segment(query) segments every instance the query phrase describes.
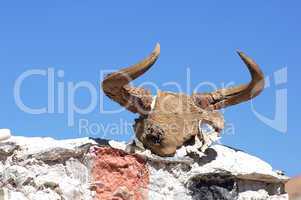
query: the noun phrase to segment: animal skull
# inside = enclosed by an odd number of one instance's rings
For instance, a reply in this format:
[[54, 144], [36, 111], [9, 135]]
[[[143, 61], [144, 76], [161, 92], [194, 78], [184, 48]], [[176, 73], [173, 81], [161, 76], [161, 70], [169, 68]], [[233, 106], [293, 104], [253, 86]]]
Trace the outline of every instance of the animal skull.
[[134, 129], [138, 139], [143, 145], [154, 153], [161, 156], [170, 156], [174, 154], [176, 150], [188, 142], [194, 140], [197, 135], [202, 139], [202, 135], [199, 128], [200, 123], [205, 123], [211, 125], [216, 132], [220, 132], [224, 127], [224, 122], [223, 117], [217, 110], [249, 100], [257, 96], [264, 89], [264, 76], [259, 67], [254, 61], [241, 52], [238, 53], [250, 72], [252, 79], [250, 83], [228, 88], [221, 89], [208, 93], [197, 93], [190, 95], [159, 91], [156, 97], [152, 96], [149, 90], [130, 86], [129, 83], [143, 74], [153, 65], [159, 56], [160, 52], [160, 46], [158, 43], [153, 51], [148, 57], [137, 64], [122, 69], [107, 76], [102, 83], [102, 87], [105, 94], [110, 98], [126, 108], [131, 112], [140, 114], [139, 118], [135, 120]]

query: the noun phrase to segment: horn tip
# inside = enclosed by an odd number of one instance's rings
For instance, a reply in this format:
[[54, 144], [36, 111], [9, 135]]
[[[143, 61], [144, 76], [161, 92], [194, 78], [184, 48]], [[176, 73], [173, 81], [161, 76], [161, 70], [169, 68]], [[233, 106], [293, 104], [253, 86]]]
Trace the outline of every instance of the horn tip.
[[240, 58], [244, 60], [249, 59], [250, 59], [245, 53], [239, 50], [236, 50], [236, 51]]
[[160, 44], [161, 43], [157, 42], [154, 50], [154, 53], [159, 54], [160, 52]]
[[236, 51], [239, 56], [243, 56], [244, 54], [241, 50], [237, 49]]

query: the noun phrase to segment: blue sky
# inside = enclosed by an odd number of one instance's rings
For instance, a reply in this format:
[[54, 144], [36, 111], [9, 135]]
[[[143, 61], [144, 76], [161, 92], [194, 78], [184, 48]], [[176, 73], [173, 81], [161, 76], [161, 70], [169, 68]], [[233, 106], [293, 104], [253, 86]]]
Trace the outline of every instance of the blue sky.
[[[161, 55], [155, 66], [134, 84], [140, 84], [150, 80], [162, 89], [175, 91], [173, 87], [164, 85], [170, 81], [177, 81], [185, 90], [187, 83], [187, 67], [191, 73], [190, 87], [194, 88], [201, 82], [209, 81], [218, 86], [228, 82], [243, 83], [249, 80], [248, 72], [234, 51], [240, 48], [259, 63], [265, 75], [269, 76], [270, 85], [253, 103], [256, 112], [248, 102], [225, 110], [225, 121], [236, 130], [223, 136], [222, 143], [238, 148], [258, 156], [272, 164], [274, 168], [284, 170], [290, 175], [297, 175], [301, 172], [300, 133], [300, 94], [300, 83], [298, 83], [300, 72], [299, 59], [301, 48], [300, 36], [301, 30], [300, 26], [301, 14], [299, 10], [301, 3], [297, 1], [263, 1], [257, 0], [245, 2], [231, 1], [137, 1], [78, 1], [35, 1], [0, 1], [0, 68], [3, 75], [0, 80], [0, 128], [11, 128], [15, 135], [32, 136], [48, 136], [61, 139], [87, 136], [102, 137], [120, 140], [128, 140], [133, 137], [133, 133], [123, 131], [124, 122], [131, 123], [136, 116], [126, 111], [110, 114], [100, 112], [99, 109], [110, 110], [120, 107], [105, 97], [103, 103], [99, 85], [101, 71], [116, 69], [136, 62], [148, 54], [158, 41], [161, 45]], [[15, 100], [14, 90], [21, 75], [31, 70], [39, 70], [49, 75], [47, 69], [54, 70], [54, 110], [43, 114], [32, 114], [22, 111]], [[74, 126], [68, 126], [68, 99], [71, 93], [67, 88], [83, 82], [91, 84], [97, 92], [97, 106], [86, 114], [74, 114]], [[24, 80], [19, 91], [23, 103], [32, 108], [41, 108], [46, 106], [48, 102], [47, 75], [32, 75]], [[282, 111], [276, 125], [264, 123], [258, 116], [273, 119], [277, 112], [275, 108], [278, 91], [287, 91], [287, 95], [279, 101], [283, 109], [287, 108], [287, 118]], [[84, 88], [76, 90], [72, 99], [78, 108], [84, 108], [91, 103], [91, 92]], [[287, 81], [275, 85], [275, 72], [287, 69]], [[63, 88], [64, 95], [62, 112], [58, 112], [58, 87]], [[91, 131], [82, 131], [79, 125], [80, 120], [84, 120]], [[284, 127], [287, 120], [287, 131], [280, 130], [277, 126]], [[286, 106], [285, 97], [288, 101]]]

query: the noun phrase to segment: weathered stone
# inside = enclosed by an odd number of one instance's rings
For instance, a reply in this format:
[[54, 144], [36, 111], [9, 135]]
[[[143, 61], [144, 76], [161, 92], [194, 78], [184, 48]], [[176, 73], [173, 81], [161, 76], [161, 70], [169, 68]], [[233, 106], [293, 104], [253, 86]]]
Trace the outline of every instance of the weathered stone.
[[28, 199], [33, 200], [60, 200], [62, 199], [59, 194], [58, 194], [50, 189], [44, 189], [46, 190], [42, 190], [35, 192], [37, 193], [32, 193], [28, 195]]
[[95, 186], [95, 190], [97, 194], [97, 199], [111, 199], [113, 196], [117, 198], [125, 199], [129, 200], [133, 199], [138, 200], [143, 200], [143, 193], [141, 193], [141, 189], [147, 189], [149, 177], [147, 168], [146, 163], [143, 159], [138, 156], [128, 154], [121, 150], [114, 149], [110, 147], [101, 147], [93, 150], [93, 154], [95, 154], [95, 158], [94, 165], [92, 171], [93, 182], [96, 182]]
[[11, 131], [8, 129], [0, 129], [0, 141], [3, 141], [9, 139], [11, 136]]
[[65, 167], [67, 175], [73, 179], [77, 180], [82, 184], [87, 184], [89, 181], [89, 173], [88, 168], [77, 159], [72, 158], [67, 161]]
[[[255, 157], [238, 150], [220, 145], [213, 145], [204, 152], [200, 153], [197, 144], [183, 147], [177, 151], [174, 157], [160, 157], [153, 154], [148, 150], [144, 151], [140, 148], [131, 148], [131, 153], [127, 152], [129, 145], [112, 141], [99, 144], [94, 140], [88, 138], [58, 141], [50, 138], [35, 138], [13, 137], [0, 145], [0, 151], [9, 152], [0, 164], [0, 186], [5, 188], [6, 194], [15, 200], [51, 199], [80, 200], [99, 199], [156, 200], [164, 200], [168, 199], [179, 200], [215, 199], [260, 200], [287, 200], [288, 196], [284, 192], [284, 184], [288, 178], [276, 171], [267, 163]], [[18, 148], [7, 148], [7, 144]], [[110, 144], [116, 148], [108, 146]]]
[[66, 179], [67, 175], [66, 174], [65, 167], [61, 164], [57, 164], [59, 165], [56, 165], [46, 168], [41, 174], [37, 175], [36, 180], [35, 178], [35, 183], [38, 187], [42, 187], [54, 189], [59, 186], [59, 183], [65, 179]]
[[67, 177], [59, 182], [59, 190], [62, 198], [63, 197], [64, 199], [77, 200], [82, 200], [84, 196], [84, 188], [82, 188], [83, 184], [80, 183], [80, 182]]
[[8, 191], [8, 195], [7, 195], [9, 199], [16, 200], [28, 200], [28, 199], [23, 193], [14, 191], [10, 190], [12, 191]]
[[187, 184], [190, 191], [193, 199], [199, 199], [208, 200], [213, 199], [230, 200], [235, 199], [238, 195], [237, 187], [236, 182], [234, 177], [230, 175], [210, 174], [209, 174], [197, 177], [193, 177], [193, 178], [189, 180]]
[[33, 173], [28, 170], [24, 167], [16, 165], [11, 165], [13, 166], [9, 166], [2, 171], [0, 176], [3, 183], [11, 183], [9, 184], [15, 187], [22, 187], [22, 186], [27, 184], [34, 179], [34, 177]]
[[0, 160], [3, 160], [7, 158], [5, 157], [12, 155], [15, 150], [18, 149], [18, 145], [16, 143], [12, 142], [1, 142], [0, 145]]

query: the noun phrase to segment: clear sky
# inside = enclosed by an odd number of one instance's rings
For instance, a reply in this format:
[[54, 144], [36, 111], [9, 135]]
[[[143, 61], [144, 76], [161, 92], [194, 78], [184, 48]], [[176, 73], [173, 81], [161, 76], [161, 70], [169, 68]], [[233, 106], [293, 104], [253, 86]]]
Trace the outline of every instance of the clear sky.
[[[103, 1], [97, 0], [35, 1], [0, 1], [0, 67], [2, 75], [0, 82], [0, 128], [10, 128], [14, 135], [33, 136], [47, 136], [62, 139], [88, 136], [95, 137], [102, 137], [126, 141], [133, 137], [133, 132], [125, 127], [133, 121], [136, 116], [126, 111], [111, 113], [103, 112], [120, 108], [117, 104], [103, 97], [99, 85], [103, 70], [113, 70], [136, 62], [148, 54], [159, 41], [161, 45], [161, 55], [155, 66], [147, 73], [134, 83], [138, 85], [150, 81], [154, 93], [154, 84], [163, 90], [177, 91], [177, 88], [170, 84], [171, 81], [180, 84], [183, 92], [187, 92], [187, 86], [193, 90], [200, 83], [210, 83], [220, 87], [231, 82], [243, 83], [249, 80], [249, 74], [234, 50], [240, 49], [256, 60], [269, 80], [265, 91], [253, 101], [253, 109], [250, 102], [226, 109], [225, 116], [228, 131], [223, 135], [222, 143], [238, 148], [258, 156], [272, 164], [274, 168], [285, 170], [289, 176], [301, 173], [300, 132], [300, 82], [300, 67], [299, 58], [301, 50], [300, 34], [301, 30], [300, 23], [301, 17], [299, 1], [264, 1], [260, 0], [248, 1], [137, 1]], [[25, 110], [24, 106], [35, 110], [36, 114]], [[199, 87], [198, 91], [208, 91], [208, 87]], [[79, 113], [83, 108], [86, 114]]]

